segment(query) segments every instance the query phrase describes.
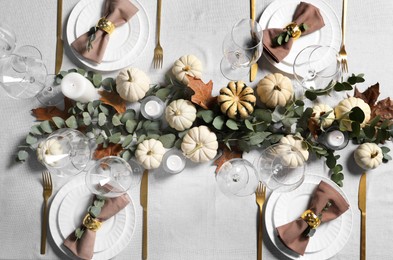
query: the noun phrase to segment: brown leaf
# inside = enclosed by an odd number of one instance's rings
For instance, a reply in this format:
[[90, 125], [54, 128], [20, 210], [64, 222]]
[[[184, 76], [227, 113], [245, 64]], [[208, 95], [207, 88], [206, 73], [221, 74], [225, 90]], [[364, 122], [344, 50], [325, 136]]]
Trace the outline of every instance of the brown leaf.
[[222, 154], [219, 158], [214, 161], [214, 165], [216, 165], [217, 166], [215, 172], [216, 173], [218, 173], [219, 170], [222, 165], [227, 161], [234, 158], [242, 158], [242, 152], [235, 149], [230, 150], [227, 146], [223, 145], [222, 146]]
[[120, 144], [116, 144], [110, 143], [105, 149], [102, 144], [99, 144], [94, 153], [93, 158], [97, 160], [107, 156], [117, 156], [123, 149], [122, 145]]
[[374, 105], [378, 98], [380, 94], [379, 89], [379, 83], [375, 83], [377, 84], [371, 86], [368, 88], [363, 92], [361, 92], [355, 87], [354, 93], [354, 97], [360, 98], [366, 102], [371, 107]]
[[388, 97], [380, 101], [374, 106], [372, 106], [371, 111], [372, 117], [380, 116], [380, 122], [384, 121], [385, 120], [389, 120], [393, 119], [393, 104], [392, 100]]
[[320, 125], [319, 127], [318, 122], [315, 121], [312, 117], [316, 115], [314, 113], [308, 120], [308, 128], [310, 131], [311, 135], [315, 138], [317, 138], [319, 134], [320, 130]]
[[192, 95], [191, 100], [193, 103], [198, 105], [205, 109], [209, 109], [213, 105], [216, 103], [216, 98], [218, 97], [212, 97], [213, 82], [211, 80], [206, 84], [200, 79], [187, 75], [186, 75], [189, 80], [188, 88], [189, 86], [195, 93], [196, 94]]
[[69, 108], [72, 107], [72, 102], [69, 98], [65, 97], [64, 98], [64, 110], [61, 110], [55, 106], [42, 107], [36, 108], [31, 110], [31, 111], [34, 117], [35, 116], [37, 121], [40, 121], [51, 120], [51, 118], [56, 116], [59, 117], [63, 118], [64, 120], [68, 118], [70, 115], [68, 112]]
[[99, 91], [99, 93], [101, 96], [100, 100], [105, 104], [112, 106], [118, 113], [124, 113], [126, 110], [126, 101], [119, 96], [119, 94], [113, 91], [109, 92], [110, 91]]

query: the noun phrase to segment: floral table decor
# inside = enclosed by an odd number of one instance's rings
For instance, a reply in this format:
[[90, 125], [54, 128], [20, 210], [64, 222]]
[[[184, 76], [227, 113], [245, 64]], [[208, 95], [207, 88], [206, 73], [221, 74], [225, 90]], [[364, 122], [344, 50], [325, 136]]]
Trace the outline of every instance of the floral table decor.
[[[104, 78], [98, 73], [76, 69], [62, 72], [56, 76], [59, 83], [69, 72], [77, 72], [92, 82], [95, 87], [100, 89], [101, 99], [85, 103], [78, 102], [65, 98], [64, 109], [53, 107], [41, 107], [31, 110], [38, 123], [32, 126], [23, 144], [18, 147], [17, 160], [23, 162], [28, 158], [29, 150], [35, 150], [42, 138], [59, 128], [71, 128], [80, 130], [90, 138], [94, 138], [97, 145], [94, 155], [94, 160], [110, 155], [116, 155], [128, 160], [133, 157], [144, 158], [140, 163], [149, 168], [158, 168], [164, 152], [162, 147], [168, 149], [174, 147], [182, 150], [185, 156], [195, 162], [206, 162], [216, 157], [217, 150], [221, 150], [221, 156], [216, 159], [217, 171], [224, 162], [232, 158], [241, 157], [242, 153], [277, 143], [290, 143], [305, 153], [315, 154], [319, 158], [323, 157], [331, 173], [331, 179], [341, 187], [343, 183], [344, 175], [336, 150], [328, 147], [320, 141], [320, 137], [333, 127], [348, 135], [349, 139], [360, 146], [356, 161], [362, 168], [373, 168], [379, 165], [379, 161], [386, 162], [391, 159], [388, 148], [380, 145], [393, 137], [393, 127], [391, 123], [393, 116], [392, 106], [390, 98], [378, 101], [379, 85], [375, 84], [362, 93], [355, 86], [354, 97], [345, 98], [334, 108], [321, 103], [312, 107], [306, 106], [306, 99], [314, 100], [320, 96], [327, 96], [333, 91], [345, 91], [352, 90], [356, 84], [364, 82], [363, 74], [349, 76], [345, 81], [337, 82], [334, 87], [320, 91], [307, 90], [304, 97], [296, 97], [293, 93], [291, 81], [279, 73], [268, 75], [262, 79], [254, 91], [243, 82], [229, 82], [227, 86], [223, 86], [218, 97], [212, 96], [213, 81], [206, 83], [193, 75], [201, 76], [201, 66], [194, 56], [187, 56], [189, 60], [183, 59], [184, 65], [193, 70], [191, 77], [186, 70], [179, 71], [180, 61], [175, 62], [176, 80], [169, 76], [165, 85], [152, 85], [146, 90], [146, 85], [150, 82], [145, 74], [137, 69], [125, 69], [120, 72], [118, 78]], [[127, 108], [126, 96], [135, 103], [148, 96], [155, 96], [161, 99], [166, 107], [166, 114], [158, 119], [152, 120], [146, 119], [136, 110]], [[153, 139], [158, 141], [158, 157], [153, 158], [146, 147], [153, 144], [145, 142]], [[139, 84], [125, 83], [127, 75], [131, 77], [131, 73], [142, 75]], [[276, 101], [265, 98], [266, 90], [258, 92], [260, 86], [268, 87]], [[371, 152], [367, 153], [361, 144], [375, 143]], [[197, 134], [210, 137], [203, 140], [194, 138]], [[120, 95], [116, 84], [121, 84], [121, 90], [124, 95]], [[141, 146], [148, 152], [141, 156]], [[368, 163], [367, 157], [379, 159]], [[140, 89], [143, 93], [132, 93], [136, 88]], [[255, 102], [258, 96], [261, 102]]]

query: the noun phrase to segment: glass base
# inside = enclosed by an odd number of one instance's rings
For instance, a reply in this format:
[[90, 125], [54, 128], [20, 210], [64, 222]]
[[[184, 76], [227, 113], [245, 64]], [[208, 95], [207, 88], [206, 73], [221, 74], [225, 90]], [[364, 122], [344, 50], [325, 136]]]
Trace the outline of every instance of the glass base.
[[46, 106], [55, 106], [61, 104], [64, 99], [64, 96], [61, 90], [61, 85], [56, 83], [56, 75], [48, 75], [45, 82], [45, 86], [43, 90], [36, 95], [38, 96], [36, 96], [40, 103]]
[[248, 67], [241, 67], [235, 68], [229, 63], [225, 57], [221, 60], [220, 67], [221, 71], [224, 77], [230, 80], [234, 81], [243, 80], [247, 78], [249, 74], [250, 70], [250, 68]]

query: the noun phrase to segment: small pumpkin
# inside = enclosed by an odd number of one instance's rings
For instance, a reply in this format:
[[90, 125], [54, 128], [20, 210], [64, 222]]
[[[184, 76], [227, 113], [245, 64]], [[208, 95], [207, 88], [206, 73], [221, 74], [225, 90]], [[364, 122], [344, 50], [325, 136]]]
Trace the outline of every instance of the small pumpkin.
[[263, 103], [269, 108], [274, 108], [277, 106], [285, 106], [292, 97], [294, 92], [291, 80], [287, 77], [279, 73], [273, 73], [275, 74], [270, 74], [266, 76], [258, 82], [257, 87], [257, 93], [262, 103]]
[[130, 102], [134, 102], [138, 101], [144, 97], [150, 86], [150, 80], [148, 76], [141, 70], [136, 68], [127, 68], [122, 70], [121, 70], [116, 79], [116, 88], [121, 98], [125, 100]]
[[362, 168], [366, 170], [369, 169], [374, 169], [379, 166], [382, 162], [383, 158], [383, 154], [382, 150], [377, 144], [373, 143], [364, 143], [360, 145], [359, 145], [355, 151], [354, 154], [354, 158], [356, 163]]
[[55, 139], [48, 139], [50, 140], [45, 140], [40, 142], [38, 145], [36, 152], [38, 161], [44, 164], [46, 164], [50, 166], [55, 167], [57, 163], [56, 159], [62, 159], [58, 157], [56, 158], [56, 155], [61, 155], [63, 154], [63, 150], [61, 145], [60, 142]]
[[309, 156], [309, 152], [305, 143], [304, 142], [303, 138], [299, 136], [289, 135], [285, 135], [287, 136], [282, 137], [279, 142], [281, 144], [285, 144], [289, 145], [293, 147], [298, 151], [300, 152], [300, 154], [296, 153], [291, 153], [285, 158], [284, 158], [287, 162], [289, 166], [293, 167], [297, 167], [301, 166], [308, 160]]
[[161, 163], [164, 153], [165, 155], [165, 150], [162, 143], [158, 140], [154, 139], [147, 139], [149, 140], [145, 140], [138, 145], [136, 150], [135, 152], [135, 156], [138, 162], [146, 169], [154, 169], [159, 167]]
[[178, 131], [183, 131], [191, 127], [196, 118], [196, 113], [197, 111], [194, 105], [190, 101], [182, 99], [172, 101], [166, 108], [165, 111], [165, 117], [167, 121], [170, 126]]
[[[317, 104], [313, 106], [313, 113], [311, 118], [319, 125], [323, 127], [323, 128], [327, 128], [330, 126], [331, 126], [335, 119], [335, 116], [333, 108], [328, 105], [324, 104]], [[323, 116], [323, 119], [321, 119], [321, 116]]]
[[184, 137], [181, 145], [181, 149], [187, 158], [194, 162], [206, 162], [213, 159], [216, 156], [218, 147], [217, 137], [215, 133], [213, 133], [207, 126], [203, 126], [195, 127], [191, 128], [188, 132]]
[[192, 55], [185, 55], [176, 60], [172, 68], [172, 73], [175, 75], [176, 79], [180, 81], [186, 85], [188, 85], [189, 81], [186, 75], [189, 75], [194, 77], [199, 78], [202, 76], [203, 67], [201, 62], [196, 56]]
[[228, 86], [221, 89], [217, 100], [220, 106], [222, 113], [226, 114], [229, 118], [236, 119], [244, 119], [248, 117], [253, 113], [256, 100], [253, 89], [249, 87], [242, 81], [236, 81], [238, 82], [230, 81]]
[[370, 106], [361, 99], [359, 98], [354, 97], [350, 97], [341, 101], [334, 109], [336, 117], [337, 118], [341, 121], [340, 123], [344, 126], [346, 130], [351, 131], [352, 131], [351, 122], [349, 118], [349, 114], [351, 110], [355, 107], [359, 107], [363, 112], [365, 116], [365, 117], [362, 123], [361, 122], [361, 127], [364, 127], [366, 124], [370, 119], [371, 115], [371, 111]]

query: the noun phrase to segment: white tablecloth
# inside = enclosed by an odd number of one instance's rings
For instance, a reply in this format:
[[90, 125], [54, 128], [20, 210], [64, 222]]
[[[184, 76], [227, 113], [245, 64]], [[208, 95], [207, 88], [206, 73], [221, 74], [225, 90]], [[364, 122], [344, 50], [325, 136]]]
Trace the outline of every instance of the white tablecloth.
[[[254, 197], [250, 197], [233, 200], [227, 198], [219, 191], [215, 182], [214, 167], [211, 163], [199, 165], [188, 162], [186, 170], [178, 175], [171, 176], [152, 170], [149, 186], [149, 259], [171, 260], [178, 259], [256, 259], [256, 244], [257, 208]], [[12, 100], [0, 88], [0, 143], [1, 147], [0, 156], [0, 259], [65, 259], [49, 235], [47, 255], [40, 255], [42, 195], [41, 172], [44, 168], [32, 156], [25, 164], [15, 163], [14, 158], [17, 147], [25, 137], [34, 121], [29, 111], [40, 105], [38, 101]], [[131, 65], [146, 71], [154, 83], [164, 83], [164, 74], [169, 71], [174, 61], [183, 54], [193, 54], [200, 58], [204, 65], [203, 79], [207, 81], [212, 79], [214, 83], [214, 94], [228, 83], [219, 70], [222, 40], [232, 24], [239, 19], [249, 16], [249, 1], [225, 0], [208, 1], [210, 0], [186, 1], [179, 0], [163, 1], [161, 42], [164, 50], [164, 62], [162, 70], [152, 69], [152, 60], [155, 43], [155, 28], [156, 0], [141, 1], [149, 16], [150, 36], [145, 52]], [[391, 26], [393, 22], [393, 2], [388, 0], [374, 1], [349, 1], [347, 37], [347, 46], [350, 73], [365, 73], [366, 82], [357, 86], [362, 90], [379, 81], [381, 88], [381, 98], [392, 96], [393, 52], [390, 47], [393, 40]], [[30, 44], [40, 49], [49, 72], [54, 72], [56, 23], [56, 0], [0, 0], [0, 21], [11, 25], [16, 32], [18, 46]], [[392, 259], [393, 249], [389, 241], [393, 230], [393, 211], [389, 209], [393, 203], [393, 179], [392, 162], [369, 172], [367, 182], [367, 253], [368, 259]], [[361, 171], [355, 164], [353, 158], [354, 146], [350, 144], [340, 153], [345, 175], [344, 190], [348, 196], [354, 213], [351, 237], [343, 249], [332, 259], [358, 259], [360, 240], [360, 216], [357, 206], [357, 192]], [[130, 243], [115, 259], [141, 259], [141, 209], [139, 205], [139, 187], [131, 191], [136, 206], [137, 227]], [[265, 233], [263, 248], [263, 259], [284, 259], [283, 255], [277, 251]], [[81, 65], [75, 59], [66, 43], [62, 69], [66, 70]], [[327, 171], [321, 160], [311, 160], [307, 172], [327, 176]], [[78, 0], [65, 0], [63, 8], [63, 20], [65, 29], [68, 16]], [[275, 70], [263, 57], [257, 79]], [[262, 15], [270, 0], [257, 0], [257, 18]], [[327, 0], [341, 18], [341, 0]], [[54, 176], [55, 192], [67, 181]], [[244, 157], [252, 160], [255, 154], [251, 153]], [[104, 74], [114, 77], [117, 72]], [[255, 88], [257, 80], [249, 85]]]

